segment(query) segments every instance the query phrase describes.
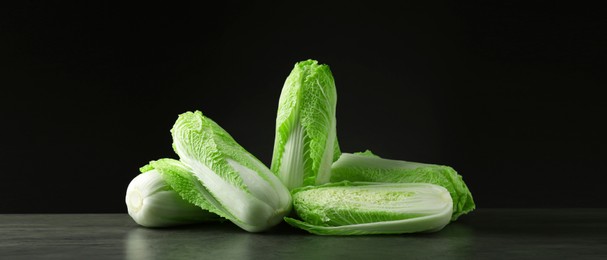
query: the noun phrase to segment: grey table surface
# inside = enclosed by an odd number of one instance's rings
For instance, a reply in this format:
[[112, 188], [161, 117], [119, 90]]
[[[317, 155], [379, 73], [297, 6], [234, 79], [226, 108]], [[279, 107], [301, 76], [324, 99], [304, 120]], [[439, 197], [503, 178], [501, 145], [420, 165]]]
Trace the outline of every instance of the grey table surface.
[[440, 232], [423, 234], [358, 236], [316, 236], [291, 227], [284, 223], [265, 233], [248, 233], [229, 223], [201, 224], [176, 228], [150, 229], [137, 226], [127, 214], [6, 214], [0, 215], [0, 259], [287, 259], [424, 259], [428, 258], [451, 259], [553, 259], [557, 258], [572, 259], [607, 259], [607, 209], [479, 209], [450, 224]]

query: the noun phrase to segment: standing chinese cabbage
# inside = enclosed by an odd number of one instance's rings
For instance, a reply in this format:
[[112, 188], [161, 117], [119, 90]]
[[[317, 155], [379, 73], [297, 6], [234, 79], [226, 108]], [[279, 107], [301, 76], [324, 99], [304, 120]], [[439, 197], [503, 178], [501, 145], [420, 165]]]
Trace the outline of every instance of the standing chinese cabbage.
[[[201, 207], [226, 218], [247, 231], [254, 232], [266, 230], [281, 222], [282, 218], [290, 212], [291, 206], [291, 197], [289, 191], [267, 167], [242, 147], [220, 126], [200, 112], [199, 111], [181, 114], [171, 130], [173, 137], [173, 146], [180, 159], [191, 171], [194, 175], [182, 179], [184, 188], [178, 191], [184, 197]], [[162, 165], [152, 165], [162, 171]]]
[[338, 158], [340, 153], [336, 137], [336, 121], [335, 117], [337, 97], [335, 85], [331, 71], [327, 65], [320, 65], [314, 60], [308, 60], [297, 63], [287, 78], [282, 90], [280, 97], [276, 122], [276, 129], [274, 149], [271, 169], [290, 190], [302, 186], [323, 184], [329, 182], [332, 162]]

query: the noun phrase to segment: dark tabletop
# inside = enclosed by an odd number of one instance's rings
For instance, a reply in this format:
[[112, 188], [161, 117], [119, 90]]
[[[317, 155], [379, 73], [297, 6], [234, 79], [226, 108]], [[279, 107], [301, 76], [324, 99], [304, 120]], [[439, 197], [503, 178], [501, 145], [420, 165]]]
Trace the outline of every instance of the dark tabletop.
[[265, 233], [248, 233], [229, 223], [204, 224], [165, 229], [150, 229], [137, 226], [127, 214], [10, 214], [0, 215], [0, 259], [287, 259], [363, 259], [426, 258], [466, 259], [511, 258], [583, 259], [592, 258], [607, 259], [607, 209], [479, 209], [446, 226], [441, 232], [426, 234], [358, 236], [316, 236], [291, 227], [284, 223]]

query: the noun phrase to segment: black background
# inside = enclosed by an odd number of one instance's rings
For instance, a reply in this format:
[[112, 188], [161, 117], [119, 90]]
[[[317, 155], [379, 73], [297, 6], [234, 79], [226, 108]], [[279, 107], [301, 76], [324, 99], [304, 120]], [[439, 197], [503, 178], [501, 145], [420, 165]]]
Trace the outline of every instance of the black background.
[[467, 2], [381, 3], [376, 1], [331, 3], [321, 1], [248, 3], [226, 1], [209, 5], [203, 3], [163, 4], [53, 3], [26, 1], [17, 6], [2, 6], [0, 20], [1, 152], [0, 213], [59, 212], [126, 212], [124, 197], [127, 184], [147, 161], [165, 157], [177, 158], [171, 148], [170, 129], [178, 114], [190, 110], [200, 110], [224, 127], [242, 145], [269, 166], [271, 160], [277, 102], [284, 81], [295, 62], [311, 58], [331, 66], [338, 90], [338, 135], [342, 150], [349, 153], [369, 149], [384, 157], [449, 165], [462, 174], [479, 207], [607, 207], [603, 194], [605, 169], [605, 96], [597, 91], [606, 84], [607, 32], [604, 9], [581, 4], [519, 1], [503, 3]]

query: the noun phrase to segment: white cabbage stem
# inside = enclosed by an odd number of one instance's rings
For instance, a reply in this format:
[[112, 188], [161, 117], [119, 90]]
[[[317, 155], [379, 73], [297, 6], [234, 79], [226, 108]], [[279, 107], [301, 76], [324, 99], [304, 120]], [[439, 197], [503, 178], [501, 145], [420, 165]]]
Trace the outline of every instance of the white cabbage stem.
[[147, 227], [164, 227], [196, 223], [215, 217], [214, 214], [207, 212], [196, 206], [182, 199], [163, 179], [157, 170], [152, 170], [147, 172], [137, 175], [128, 186], [125, 199], [128, 211], [128, 213], [137, 224]]

